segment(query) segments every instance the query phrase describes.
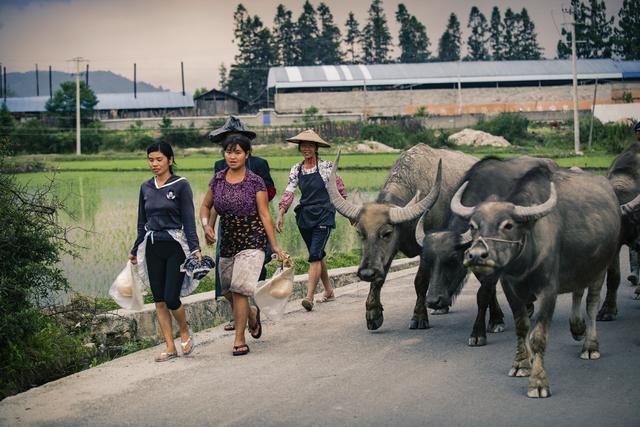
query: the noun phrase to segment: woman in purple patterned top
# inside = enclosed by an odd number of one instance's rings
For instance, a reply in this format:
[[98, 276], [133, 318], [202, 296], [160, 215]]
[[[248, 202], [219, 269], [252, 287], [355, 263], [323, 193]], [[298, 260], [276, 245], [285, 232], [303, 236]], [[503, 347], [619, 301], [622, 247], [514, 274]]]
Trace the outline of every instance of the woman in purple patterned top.
[[208, 242], [215, 243], [216, 237], [213, 227], [219, 214], [223, 230], [220, 245], [220, 260], [218, 267], [223, 295], [231, 294], [236, 331], [233, 352], [234, 356], [247, 354], [249, 349], [245, 339], [245, 329], [248, 320], [250, 335], [257, 339], [262, 335], [259, 306], [249, 306], [249, 298], [255, 291], [265, 254], [265, 247], [268, 239], [274, 253], [282, 260], [284, 255], [275, 239], [271, 217], [269, 212], [267, 190], [263, 179], [246, 168], [245, 164], [250, 155], [251, 149], [250, 139], [243, 135], [233, 135], [223, 141], [223, 151], [228, 167], [213, 176], [200, 209], [201, 220]]

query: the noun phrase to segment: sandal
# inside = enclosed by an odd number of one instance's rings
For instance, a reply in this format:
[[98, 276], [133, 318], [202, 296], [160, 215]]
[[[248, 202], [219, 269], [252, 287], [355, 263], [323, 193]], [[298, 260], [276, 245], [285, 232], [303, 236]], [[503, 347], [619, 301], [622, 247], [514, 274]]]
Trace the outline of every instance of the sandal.
[[232, 351], [233, 356], [240, 356], [248, 354], [250, 351], [249, 346], [245, 344], [238, 346], [233, 346], [233, 353]]
[[232, 320], [227, 324], [225, 325], [223, 329], [226, 331], [231, 331], [235, 330], [235, 322], [236, 321]]
[[307, 311], [311, 311], [313, 308], [314, 304], [313, 300], [310, 299], [306, 297], [302, 300], [301, 304]]
[[[194, 349], [196, 344], [193, 335], [192, 329], [189, 326], [189, 337], [186, 342], [181, 342], [180, 344], [183, 356], [188, 356], [192, 353]], [[185, 348], [190, 344], [191, 342], [191, 346], [188, 351], [185, 352]]]
[[323, 294], [321, 298], [317, 300], [317, 303], [324, 303], [334, 301], [336, 300], [333, 290], [329, 296], [327, 296]]
[[177, 353], [174, 353], [162, 352], [159, 356], [155, 358], [155, 362], [165, 362], [174, 359], [178, 357]]
[[251, 335], [254, 339], [258, 339], [261, 337], [262, 333], [262, 329], [260, 317], [260, 308], [256, 305], [256, 323], [254, 327], [255, 328], [249, 328], [250, 333]]

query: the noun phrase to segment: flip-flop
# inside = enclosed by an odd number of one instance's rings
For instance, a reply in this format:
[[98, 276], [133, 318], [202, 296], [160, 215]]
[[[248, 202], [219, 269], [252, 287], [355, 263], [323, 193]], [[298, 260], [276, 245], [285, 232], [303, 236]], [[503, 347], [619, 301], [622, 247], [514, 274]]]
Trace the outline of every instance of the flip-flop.
[[329, 296], [327, 296], [323, 294], [321, 298], [320, 298], [315, 302], [320, 303], [324, 303], [328, 302], [335, 301], [335, 296], [333, 291]]
[[233, 356], [240, 356], [248, 354], [250, 350], [248, 345], [244, 344], [244, 345], [237, 346], [233, 346], [233, 353], [232, 351]]
[[305, 297], [302, 301], [301, 304], [307, 311], [311, 311], [313, 309], [314, 303], [313, 301]]
[[[193, 334], [192, 330], [189, 326], [189, 337], [187, 341], [185, 342], [181, 342], [180, 344], [182, 351], [182, 355], [185, 356], [189, 356], [193, 351], [196, 345]], [[186, 353], [184, 349], [187, 347], [190, 342], [191, 342], [191, 347]]]
[[260, 308], [256, 305], [257, 312], [256, 313], [256, 324], [254, 328], [249, 330], [251, 335], [254, 339], [258, 339], [261, 337], [262, 333], [262, 329], [260, 317]]
[[174, 359], [178, 357], [177, 353], [174, 353], [162, 352], [159, 356], [155, 358], [155, 362], [165, 362]]
[[223, 329], [226, 331], [231, 331], [235, 330], [235, 323], [233, 320], [226, 324]]

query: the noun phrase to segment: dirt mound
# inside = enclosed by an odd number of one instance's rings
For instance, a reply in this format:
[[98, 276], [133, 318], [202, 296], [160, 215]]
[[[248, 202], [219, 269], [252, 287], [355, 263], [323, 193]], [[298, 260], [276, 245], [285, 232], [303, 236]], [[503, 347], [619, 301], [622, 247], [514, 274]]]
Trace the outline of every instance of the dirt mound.
[[481, 131], [470, 129], [467, 128], [448, 137], [448, 141], [453, 144], [458, 145], [480, 146], [484, 146], [507, 147], [511, 145], [504, 137], [497, 136]]

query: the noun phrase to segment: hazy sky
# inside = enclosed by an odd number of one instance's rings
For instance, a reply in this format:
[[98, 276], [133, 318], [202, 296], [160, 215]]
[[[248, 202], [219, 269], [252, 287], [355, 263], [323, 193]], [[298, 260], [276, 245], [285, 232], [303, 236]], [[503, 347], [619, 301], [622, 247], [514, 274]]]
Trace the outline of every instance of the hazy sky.
[[[219, 65], [223, 61], [228, 67], [237, 51], [233, 42], [233, 13], [239, 1], [231, 0], [0, 0], [0, 62], [10, 71], [34, 70], [36, 62], [43, 71], [51, 64], [55, 70], [72, 72], [74, 67], [67, 59], [79, 56], [89, 59], [91, 70], [108, 70], [132, 78], [134, 61], [136, 62], [138, 79], [173, 90], [181, 90], [180, 61], [184, 61], [186, 85], [188, 92], [203, 86], [209, 88], [217, 86]], [[546, 57], [554, 58], [560, 27], [563, 21], [562, 8], [570, 3], [550, 0], [522, 1], [518, 0], [457, 0], [448, 2], [440, 0], [410, 0], [398, 1], [384, 0], [383, 4], [390, 30], [396, 45], [398, 28], [395, 18], [398, 3], [404, 3], [410, 12], [426, 25], [432, 54], [437, 51], [437, 44], [450, 13], [455, 12], [460, 20], [464, 41], [469, 36], [466, 26], [470, 8], [476, 4], [489, 20], [493, 5], [499, 6], [502, 15], [509, 6], [516, 12], [526, 7], [536, 26], [539, 41]], [[244, 4], [250, 14], [258, 16], [271, 28], [277, 5], [281, 3], [293, 11], [294, 21], [300, 14], [304, 0], [243, 0]], [[365, 24], [370, 0], [324, 0], [333, 13], [335, 22], [343, 33], [348, 12], [353, 11], [362, 28]], [[607, 0], [607, 14], [616, 16], [624, 0]], [[315, 0], [311, 2], [316, 8], [321, 1]]]

